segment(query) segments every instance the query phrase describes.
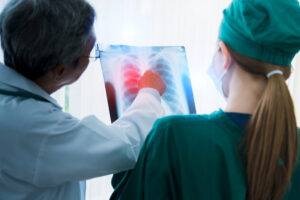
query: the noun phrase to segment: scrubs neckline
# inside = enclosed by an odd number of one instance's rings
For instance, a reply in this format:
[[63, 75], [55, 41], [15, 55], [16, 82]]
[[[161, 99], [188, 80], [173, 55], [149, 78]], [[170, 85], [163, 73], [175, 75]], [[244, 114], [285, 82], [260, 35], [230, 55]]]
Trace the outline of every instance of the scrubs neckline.
[[[226, 111], [225, 113], [222, 109], [218, 109], [220, 110], [216, 112], [216, 116], [219, 116], [219, 119], [227, 125], [228, 125], [229, 129], [232, 129], [230, 128], [234, 129], [239, 132], [244, 133], [244, 130], [238, 126], [235, 122], [231, 120], [229, 116], [226, 115]], [[233, 135], [232, 132], [234, 131], [229, 131], [231, 135]], [[246, 114], [244, 113], [239, 113], [242, 114]]]

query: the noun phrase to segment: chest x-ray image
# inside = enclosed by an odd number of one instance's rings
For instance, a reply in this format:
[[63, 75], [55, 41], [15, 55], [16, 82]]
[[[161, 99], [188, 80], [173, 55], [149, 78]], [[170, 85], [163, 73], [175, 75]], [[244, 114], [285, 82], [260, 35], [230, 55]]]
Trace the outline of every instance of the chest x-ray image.
[[162, 97], [162, 105], [165, 107], [166, 115], [179, 114], [185, 114], [196, 113], [194, 100], [189, 73], [185, 49], [184, 47], [140, 47], [120, 45], [109, 45], [105, 47], [102, 45], [100, 54], [102, 70], [105, 83], [110, 113], [112, 122], [116, 120], [132, 103], [137, 95], [138, 91], [138, 81], [145, 71], [149, 69], [160, 74], [167, 84], [167, 88]]

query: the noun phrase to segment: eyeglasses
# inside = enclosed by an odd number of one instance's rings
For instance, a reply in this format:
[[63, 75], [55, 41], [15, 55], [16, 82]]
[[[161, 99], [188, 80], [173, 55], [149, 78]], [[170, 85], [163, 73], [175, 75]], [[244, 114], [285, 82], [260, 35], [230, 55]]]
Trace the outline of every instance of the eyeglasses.
[[101, 51], [99, 47], [99, 44], [95, 44], [94, 48], [91, 50], [90, 55], [91, 56], [81, 56], [84, 57], [88, 58], [92, 61], [97, 61], [95, 60], [100, 59], [100, 55]]

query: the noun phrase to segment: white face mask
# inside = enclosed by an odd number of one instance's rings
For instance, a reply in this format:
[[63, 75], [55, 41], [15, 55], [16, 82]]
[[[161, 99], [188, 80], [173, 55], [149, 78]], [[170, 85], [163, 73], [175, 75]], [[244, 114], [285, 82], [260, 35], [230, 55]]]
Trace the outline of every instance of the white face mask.
[[224, 98], [225, 96], [225, 94], [223, 90], [223, 85], [222, 80], [225, 75], [227, 72], [229, 68], [221, 70], [223, 71], [217, 76], [215, 71], [215, 67], [212, 62], [212, 64], [208, 69], [207, 73], [213, 81], [215, 85], [217, 90], [223, 95]]

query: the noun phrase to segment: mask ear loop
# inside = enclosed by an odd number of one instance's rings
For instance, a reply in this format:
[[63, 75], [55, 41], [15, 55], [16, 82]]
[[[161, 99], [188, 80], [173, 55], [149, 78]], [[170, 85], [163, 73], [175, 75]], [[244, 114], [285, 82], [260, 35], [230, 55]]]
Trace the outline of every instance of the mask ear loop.
[[276, 74], [284, 75], [282, 74], [284, 73], [280, 70], [274, 70], [270, 72], [269, 72], [266, 76], [268, 79], [272, 76]]

